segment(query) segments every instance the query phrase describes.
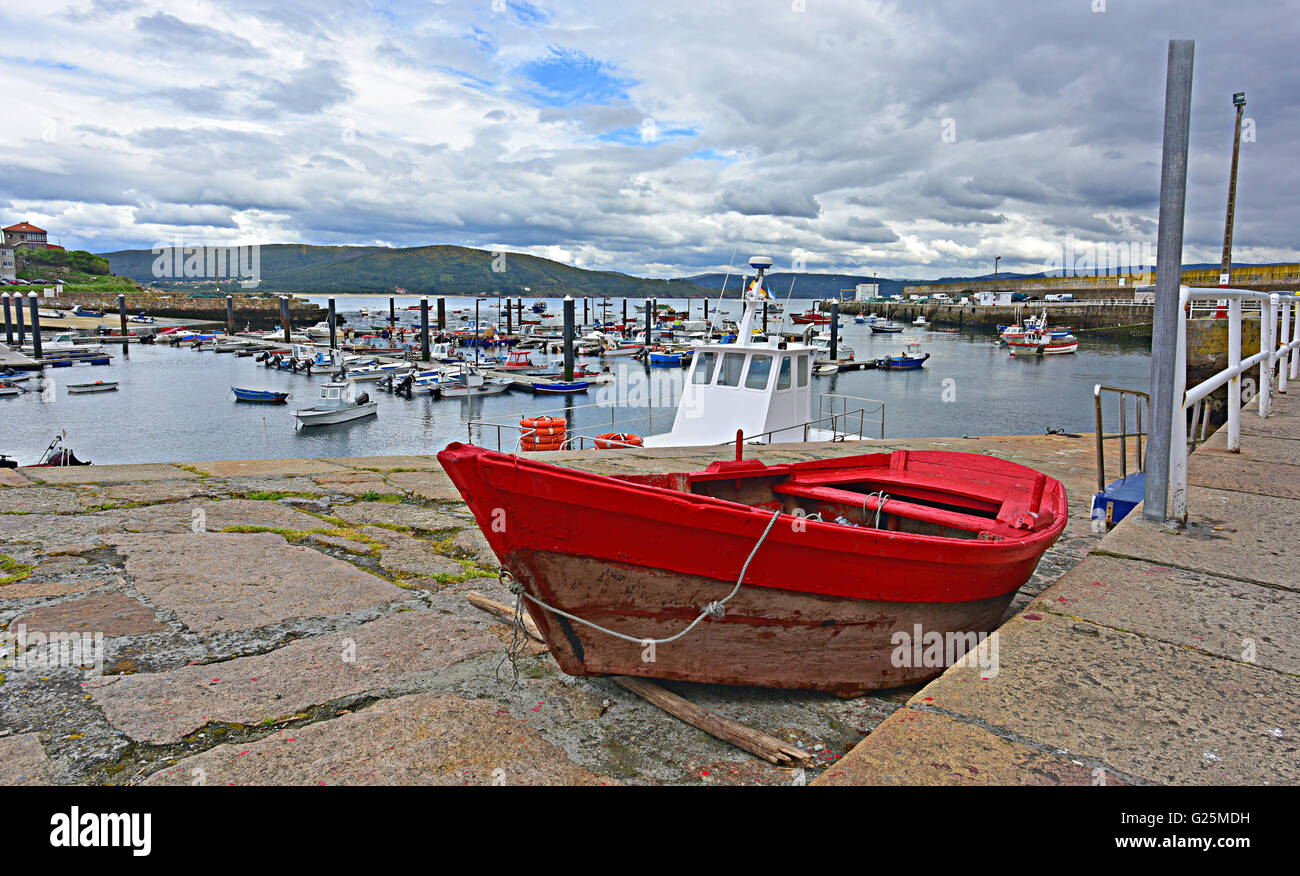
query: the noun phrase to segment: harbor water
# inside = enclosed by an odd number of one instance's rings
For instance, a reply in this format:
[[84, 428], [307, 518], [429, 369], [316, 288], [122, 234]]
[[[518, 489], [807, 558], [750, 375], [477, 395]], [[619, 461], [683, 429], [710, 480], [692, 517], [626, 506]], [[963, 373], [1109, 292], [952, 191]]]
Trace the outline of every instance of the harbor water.
[[[127, 355], [111, 345], [112, 364], [49, 370], [43, 385], [32, 379], [24, 395], [0, 398], [0, 451], [26, 465], [35, 462], [55, 433], [64, 431], [79, 457], [101, 464], [112, 463], [435, 453], [451, 441], [466, 441], [471, 417], [502, 424], [502, 449], [514, 449], [519, 417], [570, 408], [570, 425], [586, 434], [609, 431], [648, 434], [669, 430], [687, 369], [649, 367], [626, 357], [606, 360], [618, 380], [571, 396], [536, 396], [522, 389], [483, 398], [436, 400], [424, 393], [407, 400], [365, 384], [358, 386], [379, 400], [378, 416], [331, 426], [297, 428], [292, 410], [313, 406], [325, 374], [304, 375], [265, 367], [251, 358], [159, 345], [132, 345]], [[906, 340], [918, 340], [931, 358], [918, 371], [861, 370], [814, 378], [812, 416], [818, 416], [817, 394], [830, 393], [884, 402], [885, 437], [1040, 434], [1052, 429], [1089, 433], [1093, 428], [1092, 386], [1097, 383], [1146, 390], [1149, 377], [1149, 348], [1143, 341], [1101, 339], [1083, 335], [1078, 354], [1037, 358], [1012, 358], [990, 333], [946, 333], [908, 326], [903, 334], [876, 334], [843, 315], [841, 336], [859, 360], [899, 354]], [[388, 298], [339, 296], [338, 309], [353, 327], [387, 323]], [[235, 387], [291, 392], [289, 404], [276, 406], [236, 403], [230, 390]], [[67, 383], [118, 381], [117, 392], [68, 394]], [[473, 314], [474, 300], [448, 298], [449, 323]], [[409, 327], [418, 323], [418, 312], [404, 309], [419, 299], [399, 299], [398, 324]], [[498, 432], [490, 426], [472, 437], [495, 448]], [[791, 301], [786, 313], [807, 311], [811, 302]], [[532, 353], [539, 366], [560, 361], [560, 357]], [[607, 310], [612, 322], [621, 318], [622, 301]], [[479, 310], [485, 324], [496, 317], [484, 304]], [[703, 316], [700, 299], [690, 308], [694, 319]], [[734, 317], [740, 308], [733, 300], [723, 310]], [[879, 426], [867, 422], [866, 435], [879, 436]], [[593, 357], [578, 360], [599, 368], [602, 361]], [[680, 311], [687, 302], [662, 299]], [[552, 314], [560, 309], [560, 301], [549, 300]], [[863, 406], [850, 399], [850, 410]]]

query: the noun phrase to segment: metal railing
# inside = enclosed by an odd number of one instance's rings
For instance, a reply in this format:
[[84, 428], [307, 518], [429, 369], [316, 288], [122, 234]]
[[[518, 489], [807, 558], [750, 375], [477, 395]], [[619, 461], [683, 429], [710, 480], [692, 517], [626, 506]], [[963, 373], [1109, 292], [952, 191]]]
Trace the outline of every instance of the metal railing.
[[[1128, 452], [1129, 438], [1134, 437], [1136, 445], [1136, 472], [1144, 471], [1143, 451], [1146, 432], [1143, 427], [1144, 413], [1149, 411], [1150, 399], [1149, 394], [1144, 392], [1095, 384], [1094, 389], [1096, 432], [1095, 444], [1099, 493], [1106, 490], [1104, 451], [1104, 441], [1117, 439], [1120, 443], [1119, 464], [1122, 479], [1128, 477]], [[1102, 393], [1118, 393], [1120, 432], [1107, 435], [1104, 431]], [[1127, 423], [1127, 399], [1129, 395], [1133, 397], [1135, 432], [1129, 433]]]
[[[1187, 520], [1187, 462], [1190, 442], [1187, 425], [1187, 410], [1194, 406], [1199, 419], [1201, 403], [1213, 392], [1226, 384], [1228, 389], [1227, 420], [1227, 449], [1231, 452], [1240, 452], [1242, 377], [1252, 367], [1259, 366], [1258, 415], [1263, 419], [1270, 415], [1274, 387], [1284, 394], [1300, 368], [1300, 303], [1294, 295], [1219, 288], [1191, 288], [1184, 286], [1180, 288], [1176, 339], [1173, 417], [1170, 435], [1169, 476], [1173, 520], [1181, 523]], [[1187, 324], [1189, 310], [1194, 302], [1212, 302], [1216, 305], [1226, 300], [1228, 336], [1228, 366], [1190, 389], [1186, 387]], [[1245, 359], [1241, 356], [1243, 307], [1247, 302], [1260, 308], [1260, 352]]]

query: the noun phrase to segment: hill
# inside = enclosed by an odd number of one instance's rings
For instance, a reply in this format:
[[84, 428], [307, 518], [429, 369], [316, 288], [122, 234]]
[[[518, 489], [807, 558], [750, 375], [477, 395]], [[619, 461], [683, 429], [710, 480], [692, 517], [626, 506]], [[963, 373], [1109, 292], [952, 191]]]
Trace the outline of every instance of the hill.
[[[546, 297], [578, 296], [667, 297], [667, 281], [639, 278], [617, 272], [585, 270], [531, 255], [511, 253], [496, 256], [490, 251], [447, 245], [401, 248], [275, 244], [260, 246], [260, 284], [256, 291], [309, 294], [348, 293], [385, 294], [399, 287], [411, 294], [436, 294], [455, 295], [488, 294]], [[125, 250], [99, 254], [110, 261], [114, 271], [147, 284], [168, 285], [176, 281], [154, 278], [153, 266], [158, 256], [150, 250]], [[702, 289], [695, 289], [696, 296], [708, 294]], [[677, 294], [688, 294], [685, 289], [676, 289]]]

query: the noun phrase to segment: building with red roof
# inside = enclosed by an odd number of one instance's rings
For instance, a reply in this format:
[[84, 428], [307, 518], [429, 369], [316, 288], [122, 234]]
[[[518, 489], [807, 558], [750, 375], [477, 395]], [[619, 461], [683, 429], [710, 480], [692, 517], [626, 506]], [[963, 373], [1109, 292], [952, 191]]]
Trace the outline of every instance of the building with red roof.
[[4, 244], [16, 248], [24, 246], [35, 249], [51, 248], [49, 244], [46, 230], [42, 229], [28, 222], [24, 221], [19, 223], [3, 228]]

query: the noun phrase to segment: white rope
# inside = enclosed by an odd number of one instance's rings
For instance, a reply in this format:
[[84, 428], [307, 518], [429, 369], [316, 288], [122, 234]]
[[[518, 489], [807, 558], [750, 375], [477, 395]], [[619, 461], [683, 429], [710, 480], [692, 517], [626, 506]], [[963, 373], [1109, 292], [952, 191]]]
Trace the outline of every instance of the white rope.
[[[517, 597], [522, 597], [553, 613], [618, 639], [640, 645], [652, 644], [657, 645], [667, 644], [680, 639], [689, 633], [707, 617], [716, 620], [723, 620], [726, 612], [726, 603], [736, 595], [742, 585], [749, 566], [782, 512], [778, 510], [773, 515], [745, 562], [735, 585], [730, 593], [722, 599], [708, 603], [701, 612], [685, 629], [670, 637], [658, 639], [631, 636], [601, 626], [593, 622], [556, 608], [534, 597], [517, 580], [509, 584], [509, 589], [516, 594], [516, 623], [522, 628], [521, 602]], [[502, 574], [503, 579], [510, 574], [503, 567]]]

